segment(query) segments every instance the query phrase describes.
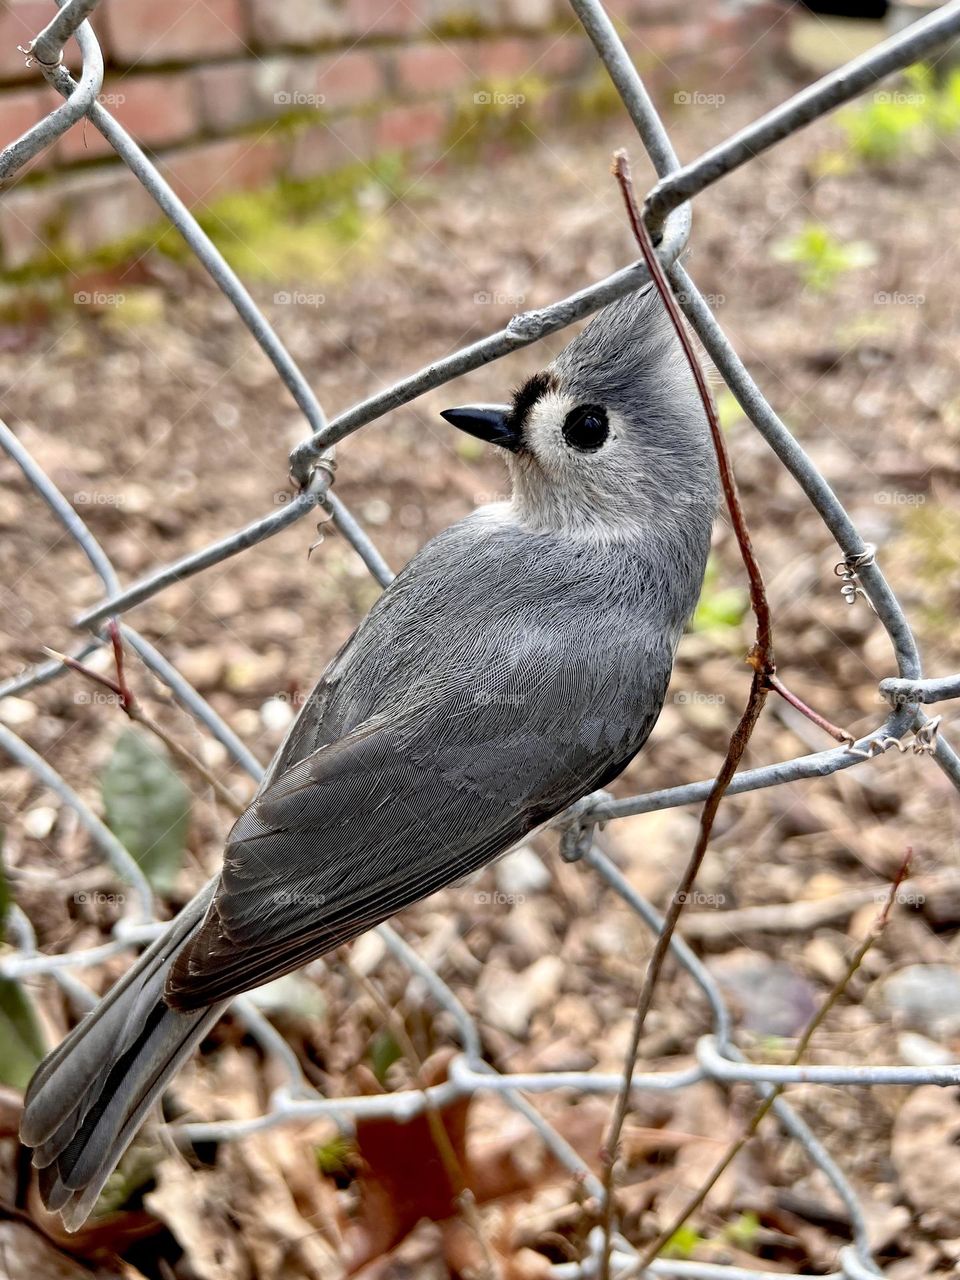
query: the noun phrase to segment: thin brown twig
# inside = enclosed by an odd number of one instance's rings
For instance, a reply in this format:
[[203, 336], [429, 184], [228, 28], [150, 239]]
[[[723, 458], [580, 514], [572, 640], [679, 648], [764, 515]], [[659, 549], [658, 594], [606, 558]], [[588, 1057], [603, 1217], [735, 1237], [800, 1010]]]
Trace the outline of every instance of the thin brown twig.
[[751, 605], [756, 619], [756, 638], [748, 659], [754, 671], [747, 703], [729, 742], [724, 760], [703, 808], [696, 845], [667, 910], [640, 990], [624, 1066], [623, 1077], [603, 1155], [604, 1201], [602, 1211], [603, 1240], [598, 1280], [609, 1280], [614, 1216], [613, 1197], [615, 1169], [623, 1126], [629, 1109], [632, 1079], [645, 1023], [676, 926], [704, 859], [720, 801], [739, 764], [768, 695], [767, 674], [775, 670], [770, 609], [759, 564], [753, 548], [714, 401], [670, 287], [636, 203], [627, 155], [621, 150], [614, 157], [613, 170], [623, 196], [631, 226], [651, 276], [671, 320], [695, 380], [709, 424], [725, 500], [749, 581]]
[[653, 282], [668, 313], [697, 386], [711, 432], [723, 494], [748, 580], [751, 606], [756, 622], [755, 641], [746, 658], [754, 673], [746, 706], [730, 739], [725, 757], [702, 811], [697, 842], [666, 914], [640, 990], [624, 1066], [623, 1079], [603, 1155], [604, 1201], [602, 1211], [603, 1239], [598, 1280], [609, 1280], [614, 1213], [613, 1198], [615, 1167], [623, 1125], [629, 1109], [632, 1077], [647, 1016], [675, 929], [705, 856], [719, 804], [739, 764], [770, 691], [774, 690], [838, 741], [848, 743], [855, 739], [812, 710], [797, 696], [790, 692], [776, 674], [771, 612], [761, 570], [751, 540], [715, 403], [668, 281], [636, 201], [627, 154], [621, 150], [614, 154], [612, 170], [621, 190], [630, 224]]
[[631, 226], [654, 282], [671, 318], [698, 387], [709, 422], [724, 494], [742, 558], [747, 571], [751, 604], [757, 623], [756, 644], [748, 656], [748, 662], [759, 669], [766, 685], [838, 742], [851, 746], [856, 738], [817, 712], [788, 688], [778, 675], [774, 651], [771, 616], [760, 567], [754, 551], [739, 496], [729, 454], [705, 375], [691, 343], [667, 278], [656, 256], [652, 242], [635, 199], [627, 154], [621, 150], [614, 154], [613, 170], [624, 197]]
[[128, 718], [142, 726], [162, 741], [176, 758], [211, 787], [218, 799], [237, 817], [244, 812], [245, 807], [220, 780], [216, 778], [206, 765], [144, 710], [126, 679], [122, 641], [115, 621], [111, 619], [108, 628], [113, 647], [117, 678], [115, 680], [88, 667], [76, 659], [43, 645], [44, 652], [79, 674], [107, 689], [115, 695], [118, 705]]
[[414, 1070], [424, 1101], [424, 1111], [434, 1144], [455, 1194], [455, 1199], [478, 1242], [486, 1264], [487, 1280], [497, 1280], [499, 1271], [480, 1216], [473, 1191], [467, 1184], [464, 1172], [438, 1109], [430, 1098], [423, 1075], [423, 1062], [407, 1031], [402, 1019], [371, 980], [352, 965], [346, 948], [340, 950], [338, 958], [352, 978], [373, 1000], [391, 1029], [405, 1056]]
[[812, 708], [785, 685], [775, 671], [767, 673], [766, 678], [768, 686], [807, 718], [843, 745], [851, 746], [857, 741], [853, 734], [835, 725]]
[[[740, 1135], [731, 1145], [698, 1191], [670, 1223], [663, 1229], [631, 1267], [630, 1275], [641, 1275], [660, 1252], [703, 1204], [716, 1183], [756, 1133], [761, 1123], [786, 1088], [782, 1083], [773, 1087], [758, 1107]], [[906, 877], [912, 857], [912, 848], [908, 847], [906, 855], [894, 880], [890, 885], [883, 904], [873, 924], [853, 954], [844, 972], [806, 1026], [790, 1059], [790, 1065], [797, 1065], [802, 1061], [814, 1035], [830, 1011], [843, 995], [867, 954], [883, 932], [899, 890]]]

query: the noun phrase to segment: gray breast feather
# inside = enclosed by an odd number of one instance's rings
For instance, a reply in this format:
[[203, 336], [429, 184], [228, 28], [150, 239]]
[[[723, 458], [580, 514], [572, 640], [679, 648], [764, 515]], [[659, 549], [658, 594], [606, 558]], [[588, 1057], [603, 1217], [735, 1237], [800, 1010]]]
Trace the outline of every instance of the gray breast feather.
[[203, 926], [177, 960], [165, 993], [179, 1007], [198, 1007], [266, 981], [340, 945], [406, 906], [489, 861], [541, 823], [619, 772], [647, 738], [662, 704], [679, 627], [693, 602], [678, 602], [673, 626], [653, 628], [643, 606], [648, 590], [664, 591], [656, 570], [635, 561], [597, 568], [595, 551], [561, 546], [472, 518], [435, 539], [386, 592], [320, 682], [259, 794], [230, 834], [220, 886]]

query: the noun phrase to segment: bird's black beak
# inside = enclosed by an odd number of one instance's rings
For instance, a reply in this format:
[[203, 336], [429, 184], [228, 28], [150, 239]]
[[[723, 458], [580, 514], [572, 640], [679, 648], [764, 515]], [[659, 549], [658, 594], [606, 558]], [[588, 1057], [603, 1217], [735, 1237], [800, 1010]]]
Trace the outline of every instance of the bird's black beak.
[[457, 428], [482, 440], [516, 452], [522, 447], [522, 433], [513, 425], [510, 405], [482, 405], [470, 407], [460, 407], [441, 411], [441, 416]]

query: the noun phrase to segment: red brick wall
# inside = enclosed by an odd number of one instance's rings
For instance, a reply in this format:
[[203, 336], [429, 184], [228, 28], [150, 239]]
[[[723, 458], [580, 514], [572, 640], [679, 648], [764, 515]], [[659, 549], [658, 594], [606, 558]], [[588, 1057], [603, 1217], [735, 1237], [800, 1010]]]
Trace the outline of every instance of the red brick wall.
[[[447, 148], [458, 109], [469, 108], [484, 85], [500, 94], [531, 77], [563, 86], [597, 72], [596, 59], [564, 0], [201, 0], [103, 0], [91, 19], [107, 63], [102, 102], [153, 156], [182, 199], [195, 207], [226, 193], [286, 176], [303, 179], [361, 161], [384, 149], [433, 153]], [[11, 270], [48, 256], [51, 237], [66, 258], [78, 258], [157, 222], [158, 210], [91, 125], [81, 122], [22, 171], [0, 198], [0, 265]], [[692, 61], [707, 59], [721, 78], [734, 63], [752, 66], [783, 37], [783, 8], [774, 0], [745, 7], [730, 0], [611, 0], [610, 7], [641, 66], [666, 88], [679, 86]], [[0, 0], [0, 145], [14, 139], [59, 100], [18, 52], [50, 19], [52, 3]]]

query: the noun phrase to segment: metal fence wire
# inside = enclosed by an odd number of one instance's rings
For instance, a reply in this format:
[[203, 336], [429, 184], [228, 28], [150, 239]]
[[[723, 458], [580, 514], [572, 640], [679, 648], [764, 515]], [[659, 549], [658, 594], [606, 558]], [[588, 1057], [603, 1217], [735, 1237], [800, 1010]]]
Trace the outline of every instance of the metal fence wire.
[[[886, 719], [851, 749], [842, 746], [739, 772], [728, 789], [735, 794], [861, 766], [890, 744], [907, 736], [960, 788], [960, 759], [922, 705], [960, 696], [960, 674], [925, 680], [909, 623], [868, 546], [824, 478], [762, 395], [679, 260], [690, 233], [690, 199], [766, 149], [960, 34], [960, 0], [956, 0], [805, 89], [689, 164], [681, 166], [638, 72], [599, 0], [571, 0], [573, 9], [601, 58], [660, 177], [645, 202], [644, 214], [681, 308], [744, 412], [803, 490], [839, 546], [845, 599], [867, 598], [889, 638], [899, 673], [879, 686], [891, 709]], [[66, 101], [0, 152], [0, 179], [9, 176], [84, 116], [100, 131], [173, 223], [260, 344], [306, 419], [309, 435], [289, 456], [299, 493], [288, 505], [126, 587], [105, 553], [74, 509], [7, 427], [0, 423], [0, 444], [85, 554], [104, 587], [104, 600], [76, 621], [86, 638], [73, 655], [80, 658], [106, 642], [105, 625], [172, 585], [252, 547], [321, 507], [382, 586], [392, 577], [382, 556], [332, 489], [331, 447], [343, 437], [433, 388], [559, 330], [647, 282], [649, 273], [639, 261], [545, 308], [515, 316], [506, 327], [412, 374], [328, 421], [307, 381], [237, 276], [143, 151], [99, 101], [104, 59], [88, 19], [98, 0], [58, 0], [59, 11], [24, 52]], [[275, 1092], [266, 1113], [253, 1120], [183, 1124], [180, 1128], [189, 1139], [225, 1141], [285, 1122], [329, 1116], [348, 1126], [352, 1118], [378, 1116], [402, 1120], [477, 1092], [496, 1093], [532, 1125], [559, 1161], [596, 1197], [604, 1196], [598, 1179], [529, 1101], [531, 1095], [561, 1089], [612, 1095], [622, 1085], [619, 1074], [569, 1071], [499, 1074], [483, 1060], [479, 1028], [440, 976], [387, 924], [378, 929], [387, 949], [406, 966], [417, 989], [452, 1015], [462, 1045], [445, 1082], [426, 1090], [327, 1100], [305, 1081], [294, 1053], [248, 999], [237, 999], [234, 1008], [263, 1046], [284, 1068], [286, 1084]], [[48, 974], [84, 1007], [94, 998], [72, 972], [137, 946], [158, 933], [151, 886], [127, 850], [54, 769], [9, 728], [0, 723], [0, 748], [73, 810], [98, 850], [134, 892], [134, 912], [116, 925], [111, 942], [61, 956], [40, 954], [27, 917], [14, 908], [9, 924], [13, 950], [3, 954], [0, 973], [11, 978]], [[699, 1081], [747, 1082], [764, 1098], [776, 1087], [798, 1082], [823, 1085], [960, 1085], [960, 1066], [791, 1066], [746, 1062], [733, 1042], [731, 1018], [713, 978], [689, 947], [675, 936], [671, 952], [710, 1006], [712, 1026], [696, 1045], [696, 1065], [684, 1071], [634, 1073], [633, 1091], [682, 1089]], [[601, 793], [576, 806], [564, 843], [656, 933], [663, 920], [587, 837], [594, 823], [703, 801], [713, 784], [707, 779], [618, 800]], [[773, 1104], [780, 1125], [831, 1183], [849, 1214], [852, 1242], [841, 1250], [834, 1279], [860, 1280], [882, 1274], [871, 1254], [864, 1211], [849, 1181], [806, 1124], [781, 1096]], [[242, 741], [151, 643], [123, 623], [121, 637], [191, 715], [255, 780], [263, 771]], [[658, 1258], [644, 1274], [698, 1280], [762, 1280], [765, 1271]], [[23, 693], [65, 675], [65, 664], [51, 659], [0, 685], [0, 697]], [[555, 1280], [584, 1280], [598, 1271], [602, 1232], [595, 1228], [586, 1260], [553, 1266]], [[637, 1252], [620, 1234], [613, 1235], [613, 1274], [636, 1274]], [[62, 66], [62, 45], [73, 36], [83, 57], [79, 79]]]

